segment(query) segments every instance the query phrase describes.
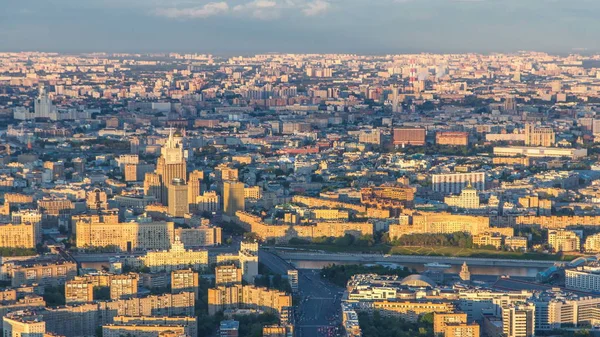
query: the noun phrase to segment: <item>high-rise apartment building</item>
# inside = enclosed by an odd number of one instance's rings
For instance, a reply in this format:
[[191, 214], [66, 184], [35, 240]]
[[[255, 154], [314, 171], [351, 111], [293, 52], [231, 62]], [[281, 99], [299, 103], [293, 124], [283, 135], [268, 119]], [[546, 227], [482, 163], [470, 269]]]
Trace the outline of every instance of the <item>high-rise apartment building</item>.
[[183, 179], [179, 178], [175, 178], [168, 187], [168, 214], [173, 217], [182, 217], [189, 212], [188, 195], [188, 187]]
[[287, 273], [288, 281], [292, 290], [293, 293], [296, 293], [299, 289], [299, 275], [298, 270], [294, 269], [291, 269], [287, 271]]
[[231, 181], [225, 181], [223, 184], [223, 209], [224, 213], [230, 216], [234, 216], [237, 211], [244, 211], [245, 207], [245, 191], [243, 182]]
[[513, 305], [502, 307], [502, 324], [504, 337], [529, 337], [534, 336], [535, 328], [535, 305], [531, 304], [522, 304], [518, 305]]
[[129, 298], [135, 296], [138, 291], [138, 287], [139, 275], [135, 273], [123, 275], [116, 275], [111, 277], [109, 286], [110, 288], [110, 298], [114, 300], [121, 299]]
[[433, 331], [435, 335], [443, 333], [446, 325], [451, 324], [456, 324], [467, 323], [467, 313], [435, 313], [433, 317], [434, 321], [433, 322]]
[[175, 270], [171, 272], [171, 289], [172, 293], [189, 292], [193, 292], [197, 300], [199, 297], [199, 274], [190, 269], [186, 269], [184, 270]]
[[204, 178], [204, 172], [199, 170], [194, 170], [196, 171], [191, 172], [189, 176], [188, 183], [188, 198], [187, 198], [190, 210], [195, 211], [197, 207], [196, 206], [196, 198], [201, 195], [202, 189], [202, 182]]
[[242, 284], [242, 268], [237, 268], [234, 264], [228, 265], [220, 265], [215, 268], [215, 285], [220, 286], [218, 285], [223, 285]]
[[93, 301], [93, 292], [94, 284], [90, 281], [84, 278], [75, 278], [77, 279], [66, 281], [65, 284], [65, 300], [66, 304], [86, 303]]

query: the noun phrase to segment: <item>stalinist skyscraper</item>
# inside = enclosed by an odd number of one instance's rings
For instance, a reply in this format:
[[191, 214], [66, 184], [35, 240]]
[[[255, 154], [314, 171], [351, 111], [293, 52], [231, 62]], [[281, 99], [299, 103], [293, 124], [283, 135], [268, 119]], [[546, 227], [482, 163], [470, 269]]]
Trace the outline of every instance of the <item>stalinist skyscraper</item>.
[[169, 188], [175, 178], [181, 179], [184, 184], [187, 180], [187, 174], [186, 161], [184, 154], [181, 134], [171, 132], [168, 139], [161, 150], [161, 155], [158, 159], [157, 164], [156, 173], [150, 173], [146, 175], [144, 185], [146, 195], [153, 195], [164, 205], [168, 205]]

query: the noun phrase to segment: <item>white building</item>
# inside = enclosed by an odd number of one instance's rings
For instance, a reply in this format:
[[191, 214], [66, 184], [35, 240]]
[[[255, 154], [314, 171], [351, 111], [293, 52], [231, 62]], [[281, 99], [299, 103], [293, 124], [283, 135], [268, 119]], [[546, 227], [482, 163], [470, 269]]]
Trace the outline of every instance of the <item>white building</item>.
[[473, 188], [479, 191], [485, 190], [486, 175], [485, 172], [472, 172], [470, 173], [456, 173], [436, 174], [432, 175], [432, 187], [435, 192], [440, 192], [443, 194], [460, 194], [464, 188], [471, 184]]
[[503, 334], [507, 337], [529, 337], [534, 336], [535, 326], [535, 305], [531, 303], [526, 304], [506, 306], [502, 308], [502, 316]]
[[68, 120], [77, 120], [90, 119], [93, 112], [99, 113], [101, 109], [92, 109], [94, 110], [79, 108], [58, 108], [54, 106], [51, 99], [47, 94], [44, 86], [40, 85], [38, 97], [34, 100], [34, 110], [33, 112], [23, 107], [15, 108], [13, 112], [13, 118], [17, 120], [23, 120], [46, 119], [53, 121]]
[[583, 291], [596, 292], [600, 291], [600, 268], [596, 267], [583, 267], [580, 269], [565, 269], [565, 286], [567, 289]]

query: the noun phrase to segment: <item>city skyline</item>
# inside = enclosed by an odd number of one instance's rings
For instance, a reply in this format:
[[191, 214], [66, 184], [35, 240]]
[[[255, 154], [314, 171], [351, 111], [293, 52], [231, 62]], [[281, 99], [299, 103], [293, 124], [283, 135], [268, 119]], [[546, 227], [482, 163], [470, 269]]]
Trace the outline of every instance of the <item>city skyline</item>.
[[592, 52], [600, 50], [600, 42], [596, 41], [593, 33], [600, 28], [594, 19], [600, 12], [600, 3], [588, 0], [563, 1], [549, 0], [515, 1], [473, 0], [380, 0], [376, 2], [361, 0], [226, 0], [114, 1], [33, 0], [28, 2], [9, 1], [0, 15], [0, 50], [7, 51], [33, 50], [59, 52], [200, 52], [224, 54], [267, 52], [316, 53], [347, 53], [370, 54], [430, 52], [514, 52], [520, 50], [533, 50], [553, 53]]

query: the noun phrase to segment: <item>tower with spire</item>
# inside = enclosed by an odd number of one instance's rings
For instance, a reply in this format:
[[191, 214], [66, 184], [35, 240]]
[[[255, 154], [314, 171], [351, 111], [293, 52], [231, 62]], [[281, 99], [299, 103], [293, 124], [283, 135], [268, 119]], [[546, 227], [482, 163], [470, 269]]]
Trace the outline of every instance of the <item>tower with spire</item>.
[[460, 273], [459, 272], [459, 277], [462, 281], [466, 282], [470, 282], [471, 276], [471, 274], [466, 263], [467, 262], [463, 262]]
[[170, 128], [169, 137], [161, 149], [161, 156], [157, 159], [156, 173], [147, 175], [145, 181], [145, 193], [148, 195], [154, 195], [160, 203], [166, 206], [169, 204], [168, 195], [169, 188], [172, 184], [173, 180], [177, 179], [181, 179], [183, 183], [187, 182], [187, 163], [184, 155], [183, 144], [183, 138], [179, 132], [174, 132]]

